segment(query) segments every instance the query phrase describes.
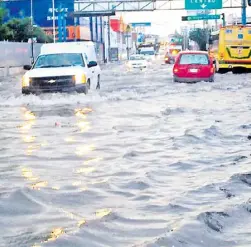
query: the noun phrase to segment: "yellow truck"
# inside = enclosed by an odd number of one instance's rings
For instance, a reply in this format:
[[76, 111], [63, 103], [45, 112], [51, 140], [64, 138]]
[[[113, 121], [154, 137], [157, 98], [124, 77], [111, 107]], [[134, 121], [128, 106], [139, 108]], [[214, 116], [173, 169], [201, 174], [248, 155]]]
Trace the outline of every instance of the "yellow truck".
[[233, 73], [246, 72], [247, 70], [251, 70], [251, 26], [235, 25], [231, 25], [220, 28], [220, 30], [211, 33], [210, 38], [210, 54], [215, 58], [216, 62], [217, 71], [220, 73], [225, 73], [231, 70]]

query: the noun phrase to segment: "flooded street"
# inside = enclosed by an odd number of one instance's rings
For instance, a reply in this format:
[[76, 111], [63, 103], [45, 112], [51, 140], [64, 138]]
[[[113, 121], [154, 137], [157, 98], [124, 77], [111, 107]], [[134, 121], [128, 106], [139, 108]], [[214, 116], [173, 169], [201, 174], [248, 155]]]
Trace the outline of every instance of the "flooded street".
[[78, 94], [51, 94], [22, 96], [20, 78], [14, 78], [0, 82], [0, 114], [1, 118], [0, 149], [0, 205], [1, 247], [57, 247], [243, 247], [251, 246], [251, 162], [251, 79], [250, 74], [234, 75], [230, 73], [222, 75], [217, 74], [214, 83], [179, 84], [172, 81], [171, 67], [167, 65], [157, 65], [145, 72], [122, 72], [125, 68], [122, 65], [104, 69], [100, 91], [89, 91], [88, 95]]

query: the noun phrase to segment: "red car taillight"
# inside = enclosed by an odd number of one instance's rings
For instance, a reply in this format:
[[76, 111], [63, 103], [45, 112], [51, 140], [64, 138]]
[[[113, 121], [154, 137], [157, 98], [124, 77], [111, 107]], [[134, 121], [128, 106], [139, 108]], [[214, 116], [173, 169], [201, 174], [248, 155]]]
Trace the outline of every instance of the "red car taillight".
[[215, 71], [215, 69], [213, 65], [210, 69], [210, 73], [213, 74]]
[[173, 70], [173, 73], [178, 73], [179, 71], [177, 67], [176, 66]]

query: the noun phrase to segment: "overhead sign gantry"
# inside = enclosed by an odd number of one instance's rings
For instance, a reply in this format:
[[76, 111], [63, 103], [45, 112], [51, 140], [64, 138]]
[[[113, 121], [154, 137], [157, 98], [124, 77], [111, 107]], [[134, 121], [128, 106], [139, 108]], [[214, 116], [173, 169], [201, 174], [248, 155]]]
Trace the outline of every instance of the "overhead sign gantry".
[[[134, 12], [145, 11], [166, 10], [182, 10], [186, 9], [185, 2], [184, 0], [96, 0], [92, 1], [88, 0], [76, 0], [75, 5], [79, 11], [106, 11], [115, 9], [117, 13], [118, 12]], [[197, 1], [193, 0], [186, 0], [188, 5], [190, 9], [198, 8], [197, 3], [199, 2], [201, 3], [199, 9], [212, 9], [214, 6], [216, 9], [223, 8], [242, 8], [240, 1], [230, 0], [224, 1], [224, 3], [220, 0], [202, 0], [202, 3], [198, 0]], [[212, 4], [216, 1], [218, 4]], [[207, 3], [210, 2], [210, 4]]]

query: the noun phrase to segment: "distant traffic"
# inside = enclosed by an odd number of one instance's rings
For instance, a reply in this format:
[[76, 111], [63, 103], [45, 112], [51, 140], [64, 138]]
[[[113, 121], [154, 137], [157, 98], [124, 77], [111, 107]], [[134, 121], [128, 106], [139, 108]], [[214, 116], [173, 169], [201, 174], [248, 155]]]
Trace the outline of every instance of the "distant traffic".
[[[165, 47], [161, 47], [153, 40], [141, 44], [138, 48], [135, 54], [131, 54], [128, 60], [125, 64], [126, 71], [130, 71], [134, 69], [145, 70], [151, 70], [152, 65], [160, 59], [162, 59], [164, 64], [172, 64], [173, 68], [173, 82], [194, 82], [203, 81], [214, 82], [215, 77], [215, 73], [226, 73], [230, 71], [234, 73], [247, 72], [251, 70], [251, 26], [232, 25], [219, 28], [221, 29], [211, 33], [209, 41], [209, 47], [208, 51], [199, 51], [183, 50], [181, 44], [170, 44]], [[62, 43], [46, 44], [42, 46], [41, 52], [34, 64], [31, 66], [24, 66], [24, 69], [29, 70], [23, 77], [22, 84], [22, 94], [28, 94], [33, 93], [38, 94], [44, 92], [70, 92], [74, 91], [87, 94], [89, 89], [93, 88], [100, 89], [101, 69], [97, 62], [97, 56], [93, 42], [72, 42], [70, 43]], [[162, 58], [160, 52], [164, 53]]]

